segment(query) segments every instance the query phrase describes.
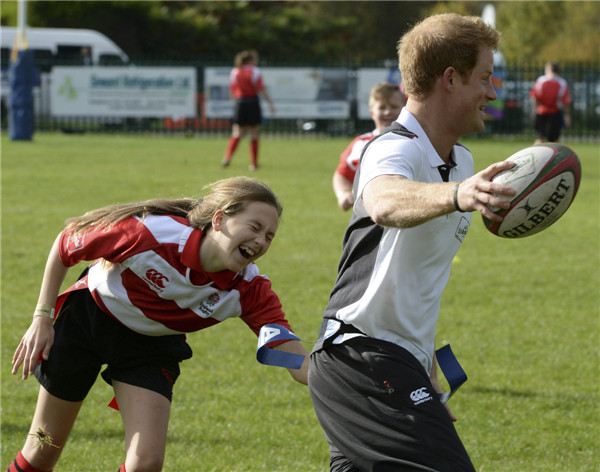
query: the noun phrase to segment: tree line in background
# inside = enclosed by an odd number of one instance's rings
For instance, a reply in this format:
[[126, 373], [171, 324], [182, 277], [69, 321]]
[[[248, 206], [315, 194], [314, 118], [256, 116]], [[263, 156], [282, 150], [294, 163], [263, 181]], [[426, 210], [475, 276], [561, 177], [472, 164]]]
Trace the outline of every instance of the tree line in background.
[[[463, 14], [481, 15], [484, 6], [490, 3], [496, 6], [496, 25], [503, 35], [502, 52], [508, 62], [544, 62], [550, 59], [565, 62], [600, 62], [600, 3], [592, 1], [556, 1], [490, 2], [468, 1], [440, 2], [367, 1], [179, 1], [28, 1], [28, 25], [39, 27], [62, 27], [95, 29], [109, 36], [132, 58], [170, 58], [174, 60], [205, 59], [231, 64], [238, 50], [254, 48], [260, 52], [263, 64], [273, 61], [279, 64], [355, 64], [359, 66], [373, 65], [396, 57], [395, 45], [401, 35], [417, 21], [431, 14], [451, 11]], [[2, 25], [16, 25], [16, 2], [2, 0]]]

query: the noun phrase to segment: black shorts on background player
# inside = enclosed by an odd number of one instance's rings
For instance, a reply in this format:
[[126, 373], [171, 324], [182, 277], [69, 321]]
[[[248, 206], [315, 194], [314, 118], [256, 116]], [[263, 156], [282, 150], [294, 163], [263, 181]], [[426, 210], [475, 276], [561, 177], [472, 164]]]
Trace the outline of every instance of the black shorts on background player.
[[249, 97], [247, 98], [241, 98], [236, 100], [234, 117], [233, 119], [233, 123], [243, 126], [254, 126], [262, 124], [262, 113], [259, 98], [257, 97]]
[[537, 132], [537, 137], [542, 140], [546, 140], [550, 142], [557, 142], [560, 136], [563, 123], [563, 115], [561, 111], [557, 113], [549, 114], [537, 114], [535, 120], [535, 128]]

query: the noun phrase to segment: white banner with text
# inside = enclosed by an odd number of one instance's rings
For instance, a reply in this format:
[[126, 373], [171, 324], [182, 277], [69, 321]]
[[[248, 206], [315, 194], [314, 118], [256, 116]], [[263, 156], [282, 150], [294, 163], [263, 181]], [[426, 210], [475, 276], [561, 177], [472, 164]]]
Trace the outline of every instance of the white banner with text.
[[[349, 70], [344, 68], [272, 68], [266, 67], [260, 69], [263, 76], [263, 82], [269, 95], [274, 103], [276, 114], [272, 115], [264, 99], [260, 101], [264, 118], [301, 119], [349, 119], [350, 112]], [[206, 67], [204, 73], [205, 113], [208, 118], [233, 118], [234, 104], [229, 95], [229, 76], [232, 68], [220, 67]]]
[[167, 117], [180, 118], [196, 116], [196, 69], [191, 67], [53, 67], [51, 74], [50, 108], [52, 116], [119, 117], [149, 117], [162, 118]]

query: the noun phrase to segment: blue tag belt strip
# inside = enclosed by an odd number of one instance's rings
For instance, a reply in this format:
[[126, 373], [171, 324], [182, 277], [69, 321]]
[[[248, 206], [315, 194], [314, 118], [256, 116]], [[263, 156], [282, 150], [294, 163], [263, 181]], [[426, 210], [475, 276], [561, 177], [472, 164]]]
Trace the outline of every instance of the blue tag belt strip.
[[269, 324], [262, 327], [259, 334], [257, 353], [257, 360], [262, 364], [295, 369], [300, 369], [304, 360], [305, 355], [297, 354], [281, 351], [267, 347], [266, 344], [278, 341], [286, 341], [295, 340], [302, 341], [296, 335], [286, 328], [280, 325], [274, 324]]
[[448, 344], [436, 350], [436, 356], [437, 362], [445, 377], [450, 387], [450, 392], [443, 393], [440, 398], [441, 402], [445, 404], [449, 399], [458, 389], [462, 385], [467, 381], [467, 376], [454, 354], [449, 344]]
[[[259, 334], [257, 353], [257, 359], [260, 364], [296, 369], [300, 369], [303, 363], [305, 356], [300, 354], [296, 354], [278, 350], [267, 347], [267, 344], [274, 342], [295, 340], [302, 341], [296, 335], [286, 328], [277, 324], [270, 324], [262, 327]], [[446, 403], [451, 396], [467, 381], [467, 376], [454, 354], [449, 343], [436, 351], [436, 357], [439, 366], [450, 387], [450, 392], [444, 393], [440, 396], [442, 403]]]

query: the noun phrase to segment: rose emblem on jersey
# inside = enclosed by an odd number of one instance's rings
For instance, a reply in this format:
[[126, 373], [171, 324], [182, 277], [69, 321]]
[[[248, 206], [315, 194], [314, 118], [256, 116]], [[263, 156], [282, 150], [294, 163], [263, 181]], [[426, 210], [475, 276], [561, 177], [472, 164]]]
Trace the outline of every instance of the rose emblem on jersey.
[[204, 299], [199, 306], [198, 310], [207, 316], [211, 316], [213, 314], [215, 305], [220, 301], [220, 297], [218, 293], [213, 293]]

